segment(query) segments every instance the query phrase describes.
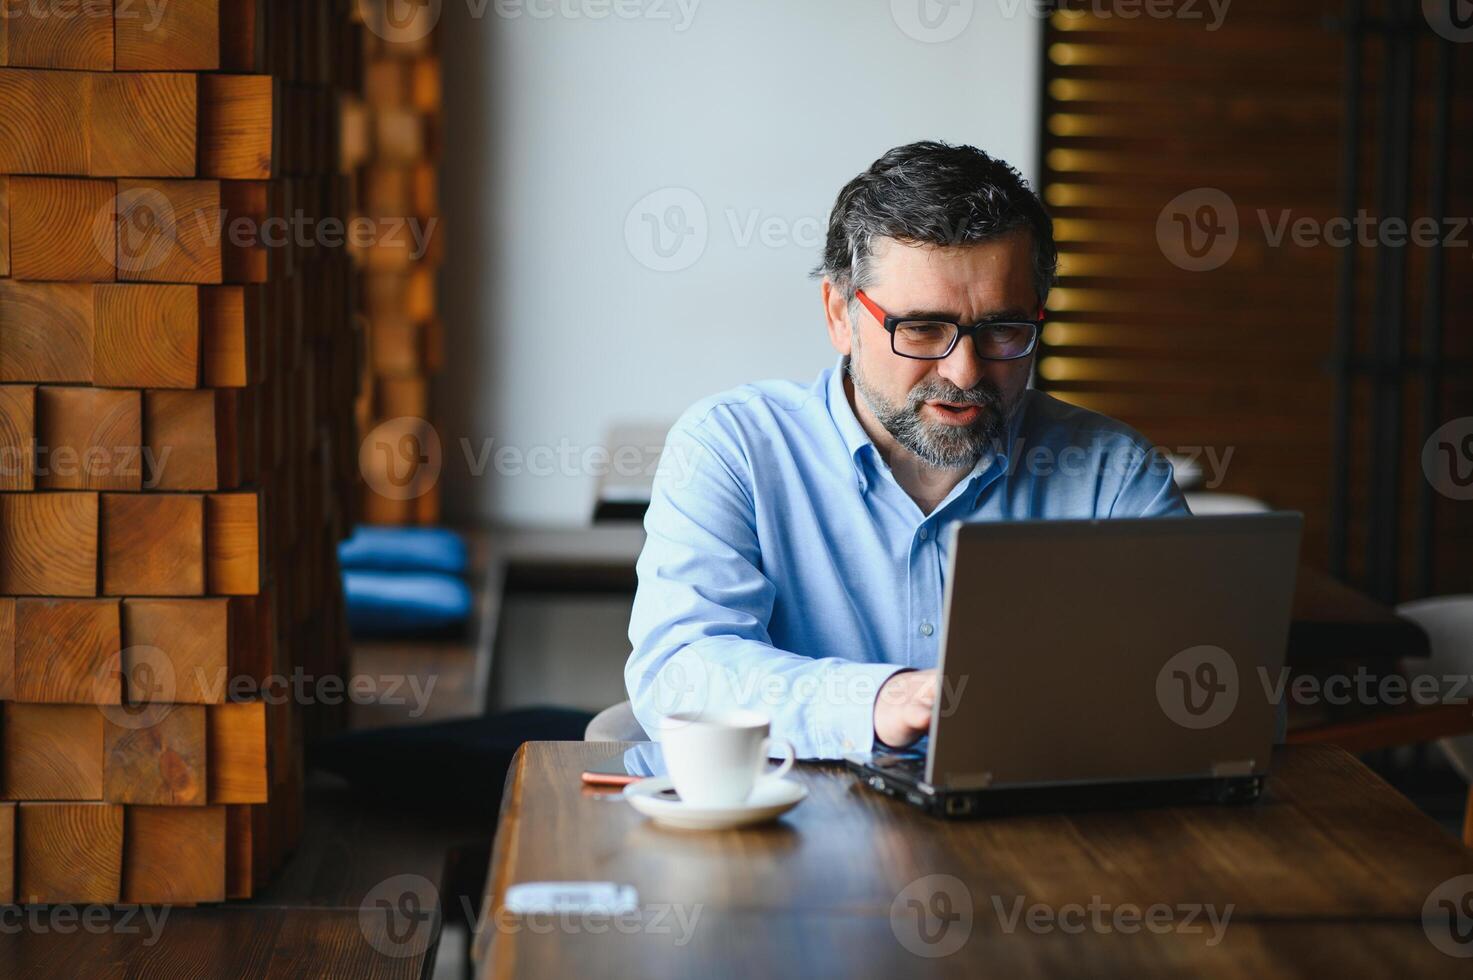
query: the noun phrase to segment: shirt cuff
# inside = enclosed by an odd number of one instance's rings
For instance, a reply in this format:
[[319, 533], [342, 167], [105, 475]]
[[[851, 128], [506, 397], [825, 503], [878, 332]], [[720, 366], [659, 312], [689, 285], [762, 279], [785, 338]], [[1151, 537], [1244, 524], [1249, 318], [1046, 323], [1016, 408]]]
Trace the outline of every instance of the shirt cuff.
[[886, 681], [897, 673], [913, 669], [904, 665], [883, 663], [879, 664], [854, 663], [834, 667], [841, 683], [835, 686], [843, 693], [829, 712], [819, 714], [823, 730], [812, 732], [813, 742], [820, 748], [822, 757], [837, 758], [855, 754], [867, 755], [873, 751], [875, 739], [874, 726], [874, 710], [879, 691]]

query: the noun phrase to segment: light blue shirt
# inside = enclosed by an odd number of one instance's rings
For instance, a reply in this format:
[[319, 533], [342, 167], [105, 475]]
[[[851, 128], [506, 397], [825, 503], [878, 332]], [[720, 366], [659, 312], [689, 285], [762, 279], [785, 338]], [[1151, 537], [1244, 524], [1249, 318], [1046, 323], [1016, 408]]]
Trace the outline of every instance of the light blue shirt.
[[985, 455], [932, 513], [925, 514], [898, 482], [861, 426], [845, 394], [843, 358], [809, 385], [779, 381], [750, 384], [704, 399], [685, 412], [670, 431], [652, 492], [629, 634], [633, 649], [624, 673], [634, 712], [647, 732], [659, 739], [661, 717], [681, 711], [750, 708], [771, 717], [773, 737], [792, 740], [800, 757], [830, 758], [872, 750], [874, 704], [880, 686], [899, 670], [937, 665], [947, 545], [943, 531], [948, 522], [1181, 515], [1189, 513], [1165, 456], [1129, 426], [1030, 389], [1014, 415], [998, 453]]

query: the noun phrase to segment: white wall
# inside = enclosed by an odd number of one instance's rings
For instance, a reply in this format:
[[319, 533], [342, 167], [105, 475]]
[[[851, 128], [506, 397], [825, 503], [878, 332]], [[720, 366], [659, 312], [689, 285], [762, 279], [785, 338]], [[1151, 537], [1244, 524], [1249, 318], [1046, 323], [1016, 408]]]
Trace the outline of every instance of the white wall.
[[[828, 210], [839, 188], [889, 147], [925, 137], [971, 143], [1005, 158], [1034, 179], [1039, 25], [1026, 4], [923, 0], [444, 0], [447, 115], [444, 183], [449, 255], [443, 285], [450, 365], [435, 394], [445, 450], [445, 500], [450, 517], [546, 522], [586, 522], [596, 477], [575, 467], [549, 475], [470, 475], [462, 444], [577, 449], [598, 445], [611, 421], [669, 421], [702, 395], [763, 377], [811, 378], [834, 359], [824, 331], [817, 284], [806, 277], [819, 255]], [[651, 220], [696, 231], [666, 260], [652, 247]], [[953, 18], [930, 30], [916, 17], [921, 9]], [[667, 227], [664, 246], [678, 243]]]

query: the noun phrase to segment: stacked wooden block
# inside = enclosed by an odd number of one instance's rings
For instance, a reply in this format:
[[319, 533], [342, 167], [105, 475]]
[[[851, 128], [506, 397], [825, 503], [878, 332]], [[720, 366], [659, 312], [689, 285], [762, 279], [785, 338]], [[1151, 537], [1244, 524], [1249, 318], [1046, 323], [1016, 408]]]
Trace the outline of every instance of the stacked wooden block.
[[377, 437], [387, 451], [364, 453], [364, 521], [381, 524], [425, 524], [439, 521], [439, 497], [434, 477], [439, 463], [429, 448], [429, 380], [441, 365], [443, 329], [437, 315], [437, 283], [444, 238], [438, 206], [438, 164], [442, 106], [440, 64], [435, 50], [437, 5], [414, 7], [389, 0], [366, 0], [354, 9], [370, 21], [363, 33], [362, 92], [346, 100], [343, 116], [344, 167], [356, 176], [355, 211], [378, 231], [372, 243], [354, 249], [361, 268], [360, 307], [367, 326], [368, 348], [358, 406], [361, 431], [368, 438], [380, 424], [393, 420]]
[[290, 847], [299, 828], [302, 732], [315, 723], [307, 680], [338, 672], [345, 641], [334, 555], [355, 487], [353, 268], [345, 249], [319, 241], [323, 218], [345, 216], [349, 188], [337, 169], [337, 99], [356, 61], [345, 0], [176, 0], [153, 6], [111, 0], [0, 0], [0, 377], [0, 903], [196, 903], [250, 895]]

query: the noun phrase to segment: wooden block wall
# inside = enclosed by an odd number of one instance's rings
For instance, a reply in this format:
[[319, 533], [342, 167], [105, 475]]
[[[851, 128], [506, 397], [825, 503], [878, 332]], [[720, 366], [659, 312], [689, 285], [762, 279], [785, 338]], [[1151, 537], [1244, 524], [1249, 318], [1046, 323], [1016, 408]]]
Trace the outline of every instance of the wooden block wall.
[[353, 0], [186, 0], [149, 8], [107, 0], [71, 0], [68, 18], [51, 17], [47, 1], [0, 0], [0, 454], [0, 903], [196, 903], [250, 896], [291, 848], [299, 828], [302, 738], [333, 719], [294, 696], [294, 679], [342, 674], [345, 635], [334, 551], [358, 504], [355, 405], [358, 382], [354, 260], [325, 223], [347, 220], [352, 189], [337, 142], [340, 95], [358, 88], [362, 25], [352, 24]]
[[[380, 233], [374, 245], [353, 250], [361, 268], [359, 310], [366, 326], [367, 349], [358, 408], [359, 424], [365, 437], [382, 421], [409, 416], [427, 419], [429, 383], [442, 364], [443, 328], [438, 317], [437, 282], [444, 238], [437, 186], [442, 105], [440, 67], [434, 30], [422, 38], [413, 26], [400, 35], [384, 20], [375, 31], [364, 31], [362, 90], [344, 103], [342, 138], [345, 167], [355, 174], [354, 210]], [[374, 489], [385, 484], [366, 472], [363, 520], [383, 524], [429, 524], [439, 520], [439, 494], [434, 484], [422, 493], [383, 495]], [[364, 467], [387, 467], [389, 461], [368, 455]], [[415, 473], [400, 473], [395, 478], [416, 485]], [[377, 5], [367, 2], [359, 9], [374, 17]], [[395, 466], [414, 466], [411, 460], [397, 460]]]

